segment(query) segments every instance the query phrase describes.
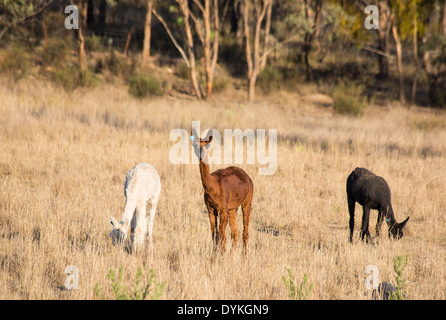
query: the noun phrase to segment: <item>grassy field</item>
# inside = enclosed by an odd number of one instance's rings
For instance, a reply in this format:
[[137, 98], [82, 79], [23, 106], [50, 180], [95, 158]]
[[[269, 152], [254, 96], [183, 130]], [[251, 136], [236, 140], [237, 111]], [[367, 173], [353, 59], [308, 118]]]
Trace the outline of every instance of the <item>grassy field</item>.
[[[97, 283], [104, 293], [110, 294], [109, 271], [123, 268], [125, 281], [130, 286], [134, 283], [138, 268], [142, 268], [144, 284], [153, 268], [157, 281], [166, 283], [162, 299], [289, 299], [288, 292], [282, 279], [290, 268], [298, 285], [305, 274], [313, 285], [309, 299], [370, 299], [370, 293], [364, 286], [366, 265], [378, 266], [380, 280], [394, 283], [393, 258], [408, 255], [409, 261], [403, 275], [406, 282], [405, 294], [412, 299], [446, 299], [446, 114], [418, 108], [404, 108], [396, 105], [369, 106], [361, 118], [334, 115], [332, 108], [313, 105], [303, 94], [278, 92], [251, 105], [245, 103], [245, 93], [222, 93], [205, 102], [160, 97], [141, 100], [130, 97], [125, 86], [109, 84], [67, 93], [49, 83], [24, 79], [12, 87], [3, 81], [0, 88], [0, 299], [97, 299], [94, 288]], [[247, 257], [243, 256], [241, 239], [235, 252], [211, 261], [212, 243], [198, 165], [174, 165], [169, 162], [169, 150], [175, 143], [169, 141], [169, 132], [176, 128], [190, 129], [192, 120], [200, 120], [202, 129], [212, 127], [222, 132], [224, 128], [278, 129], [278, 169], [273, 176], [258, 176], [258, 165], [241, 165], [254, 181], [254, 195]], [[129, 254], [121, 247], [113, 247], [110, 237], [110, 214], [120, 219], [125, 203], [123, 185], [127, 171], [139, 162], [148, 162], [156, 168], [161, 177], [162, 189], [154, 229], [154, 253]], [[371, 245], [358, 240], [362, 210], [357, 204], [355, 240], [353, 244], [348, 243], [348, 214], [345, 187], [347, 175], [358, 166], [366, 167], [386, 179], [392, 191], [393, 208], [399, 222], [410, 216], [405, 237], [399, 241], [390, 241], [386, 235], [387, 227], [383, 225], [384, 234]], [[73, 264], [79, 269], [79, 290], [64, 290], [65, 267]], [[377, 213], [372, 211], [370, 223], [373, 237]], [[258, 231], [265, 227], [272, 227], [278, 235]], [[239, 211], [238, 226], [242, 230], [241, 215]], [[211, 165], [211, 171], [225, 166]]]

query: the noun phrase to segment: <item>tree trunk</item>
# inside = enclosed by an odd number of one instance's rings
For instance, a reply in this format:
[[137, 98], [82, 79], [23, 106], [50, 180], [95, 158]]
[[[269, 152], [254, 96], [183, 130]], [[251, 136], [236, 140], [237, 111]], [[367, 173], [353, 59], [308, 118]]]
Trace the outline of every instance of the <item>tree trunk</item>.
[[404, 93], [404, 82], [403, 73], [402, 52], [402, 45], [399, 36], [397, 26], [396, 16], [395, 13], [392, 13], [391, 16], [392, 32], [394, 39], [396, 47], [397, 57], [397, 66], [399, 77], [399, 94], [400, 102], [405, 105], [406, 101]]
[[194, 43], [190, 23], [189, 19], [190, 15], [188, 0], [177, 0], [179, 3], [183, 12], [184, 18], [186, 36], [188, 53], [189, 57], [189, 62], [190, 66], [189, 67], [191, 80], [194, 90], [195, 94], [198, 99], [202, 99], [203, 95], [197, 78], [196, 69], [196, 64], [194, 48]]
[[107, 5], [106, 0], [100, 0], [99, 10], [98, 19], [98, 24], [102, 26], [104, 26], [106, 21], [106, 13]]
[[[269, 38], [270, 31], [271, 27], [272, 4], [268, 6], [268, 7], [266, 15], [265, 32], [264, 39], [263, 51], [265, 52], [268, 50]], [[267, 61], [267, 57], [266, 54], [264, 60], [263, 58], [260, 64], [260, 71], [261, 73], [264, 69], [266, 65]]]
[[245, 49], [245, 53], [247, 61], [248, 73], [248, 101], [253, 101], [255, 96], [255, 82], [251, 83], [252, 76], [253, 72], [253, 64], [252, 57], [250, 40], [249, 15], [249, 0], [243, 0], [243, 9], [242, 7], [243, 15], [243, 28], [244, 32], [243, 33], [244, 37]]
[[[309, 55], [312, 48], [313, 43], [315, 36], [317, 25], [319, 20], [322, 4], [322, 0], [316, 0], [315, 5], [312, 32], [307, 31], [305, 35], [304, 46], [304, 60], [306, 68], [307, 81], [313, 81], [313, 72], [309, 62]], [[308, 0], [305, 0], [305, 16], [308, 21], [310, 19], [309, 8]]]
[[255, 88], [256, 80], [260, 70], [260, 65], [263, 60], [266, 59], [267, 53], [265, 49], [261, 56], [260, 52], [260, 42], [261, 26], [267, 11], [272, 4], [272, 0], [263, 0], [263, 6], [256, 1], [254, 1], [255, 22], [253, 47], [253, 51], [251, 53], [249, 18], [250, 15], [249, 0], [243, 0], [244, 35], [245, 41], [245, 50], [248, 68], [248, 101], [252, 102], [255, 98]]
[[417, 19], [417, 9], [415, 5], [414, 4], [413, 11], [413, 22], [414, 26], [413, 35], [413, 51], [414, 57], [416, 64], [416, 70], [414, 78], [412, 87], [411, 100], [411, 104], [414, 104], [415, 100], [417, 84], [417, 80], [421, 69], [421, 65], [418, 54], [418, 40]]
[[[388, 13], [387, 0], [380, 0], [378, 4], [379, 6], [379, 19], [378, 42], [378, 50], [388, 55], [388, 39], [389, 35], [388, 18]], [[389, 73], [389, 66], [387, 57], [383, 54], [379, 54], [378, 57], [379, 72], [377, 77], [383, 80], [388, 79]]]
[[144, 67], [147, 65], [150, 57], [151, 37], [151, 32], [152, 10], [153, 4], [152, 0], [147, 0], [147, 9], [145, 21], [143, 46], [142, 59], [141, 66]]
[[82, 0], [81, 2], [79, 16], [79, 29], [76, 30], [77, 43], [78, 47], [78, 56], [79, 66], [82, 71], [87, 70], [87, 59], [85, 49], [85, 44], [84, 33], [86, 30], [86, 26], [87, 26], [86, 22], [88, 6], [88, 2], [86, 0]]

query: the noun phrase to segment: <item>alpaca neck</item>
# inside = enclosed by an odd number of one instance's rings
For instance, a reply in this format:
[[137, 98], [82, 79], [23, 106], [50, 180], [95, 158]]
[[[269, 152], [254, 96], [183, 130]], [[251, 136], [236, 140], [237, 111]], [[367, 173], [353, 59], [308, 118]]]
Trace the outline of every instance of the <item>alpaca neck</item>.
[[389, 206], [387, 212], [386, 218], [386, 222], [388, 226], [392, 227], [397, 224], [392, 207], [393, 206]]
[[204, 157], [206, 158], [200, 160], [200, 164], [199, 165], [202, 183], [204, 188], [206, 192], [210, 190], [210, 187], [212, 182], [212, 178], [210, 172], [209, 165], [206, 163], [204, 162], [207, 162], [207, 157]]

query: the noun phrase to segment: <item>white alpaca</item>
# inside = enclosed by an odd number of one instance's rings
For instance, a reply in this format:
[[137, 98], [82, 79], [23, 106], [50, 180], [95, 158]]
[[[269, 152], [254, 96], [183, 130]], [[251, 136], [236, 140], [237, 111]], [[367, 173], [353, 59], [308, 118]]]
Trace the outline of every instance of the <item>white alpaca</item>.
[[[161, 189], [160, 177], [154, 168], [150, 164], [142, 163], [137, 165], [127, 173], [124, 188], [124, 192], [126, 199], [125, 209], [120, 222], [111, 216], [111, 223], [114, 227], [110, 234], [114, 244], [121, 243], [126, 239], [129, 226], [131, 226], [131, 235], [130, 235], [132, 250], [144, 247], [145, 237], [148, 231], [151, 250], [153, 248], [152, 237], [152, 233], [157, 204]], [[146, 215], [148, 212], [148, 220]]]

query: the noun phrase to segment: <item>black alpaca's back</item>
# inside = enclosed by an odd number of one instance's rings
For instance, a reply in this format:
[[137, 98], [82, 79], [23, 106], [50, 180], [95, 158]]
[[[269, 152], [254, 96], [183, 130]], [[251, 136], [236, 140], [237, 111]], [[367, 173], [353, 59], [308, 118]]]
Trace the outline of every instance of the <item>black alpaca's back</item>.
[[386, 208], [391, 206], [391, 196], [390, 189], [386, 181], [381, 177], [377, 176], [370, 171], [364, 168], [356, 168], [350, 175], [347, 180], [347, 195], [363, 206], [365, 205], [371, 209], [375, 209], [378, 210], [382, 208]]
[[401, 238], [403, 235], [403, 228], [407, 222], [408, 218], [401, 224], [396, 222], [391, 202], [391, 194], [390, 189], [386, 181], [365, 168], [356, 168], [347, 179], [347, 195], [350, 218], [350, 242], [352, 240], [354, 225], [354, 214], [356, 201], [363, 206], [363, 212], [361, 232], [360, 234], [362, 239], [367, 235], [367, 242], [370, 238], [369, 225], [369, 214], [371, 209], [378, 210], [378, 221], [376, 227], [376, 232], [378, 236], [384, 217], [386, 217], [386, 221], [389, 227], [389, 237], [391, 233], [396, 238]]

